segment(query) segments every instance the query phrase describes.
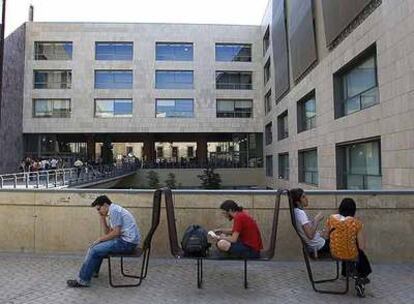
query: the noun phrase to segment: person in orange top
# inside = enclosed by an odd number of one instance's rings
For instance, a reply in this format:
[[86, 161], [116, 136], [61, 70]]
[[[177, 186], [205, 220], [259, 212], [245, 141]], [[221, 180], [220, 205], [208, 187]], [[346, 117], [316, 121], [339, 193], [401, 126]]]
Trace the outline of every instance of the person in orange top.
[[220, 208], [222, 211], [224, 216], [229, 220], [233, 220], [233, 225], [232, 229], [216, 229], [215, 233], [220, 234], [218, 237], [216, 246], [220, 251], [229, 253], [230, 255], [241, 258], [260, 258], [260, 251], [263, 247], [260, 231], [256, 221], [235, 202], [231, 200], [226, 200], [221, 204]]
[[[351, 198], [344, 198], [341, 203], [338, 210], [340, 213], [331, 215], [327, 220], [325, 228], [330, 237], [330, 250], [332, 255], [345, 260], [352, 260], [356, 259], [356, 270], [358, 279], [358, 283], [363, 284], [369, 283], [368, 276], [372, 271], [369, 261], [364, 251], [365, 247], [365, 239], [363, 233], [363, 225], [361, 221], [354, 217], [356, 212], [356, 202]], [[344, 267], [342, 267], [342, 275], [344, 275]]]

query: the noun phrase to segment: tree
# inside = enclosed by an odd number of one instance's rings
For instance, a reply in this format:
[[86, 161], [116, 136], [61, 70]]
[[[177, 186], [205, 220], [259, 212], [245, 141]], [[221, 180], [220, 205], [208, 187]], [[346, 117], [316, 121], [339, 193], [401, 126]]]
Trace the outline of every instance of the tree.
[[169, 173], [168, 176], [168, 178], [164, 181], [166, 186], [170, 188], [170, 189], [174, 189], [177, 188], [176, 183], [176, 177], [174, 173]]
[[203, 174], [196, 176], [201, 180], [202, 188], [205, 189], [220, 189], [221, 185], [221, 178], [219, 174], [214, 172], [214, 168], [207, 168], [203, 170]]
[[156, 189], [160, 188], [160, 184], [159, 177], [157, 172], [150, 170], [147, 174], [148, 184], [149, 188], [154, 189]]
[[113, 150], [112, 152], [113, 146], [110, 138], [106, 136], [103, 142], [102, 149], [101, 147], [102, 163], [105, 165], [112, 165], [114, 161], [113, 160]]

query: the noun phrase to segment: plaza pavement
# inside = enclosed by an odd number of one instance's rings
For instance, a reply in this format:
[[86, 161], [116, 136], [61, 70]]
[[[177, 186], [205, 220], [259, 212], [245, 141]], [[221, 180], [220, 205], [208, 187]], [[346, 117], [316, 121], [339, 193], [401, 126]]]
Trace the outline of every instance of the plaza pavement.
[[[66, 287], [66, 279], [75, 277], [82, 261], [83, 256], [7, 254], [3, 253], [0, 257], [0, 304], [9, 304], [36, 303], [41, 304], [100, 303], [122, 304], [137, 303], [229, 303], [233, 304], [252, 303], [299, 303], [303, 304], [322, 303], [414, 303], [414, 263], [394, 264], [373, 264], [372, 282], [367, 287], [365, 299], [356, 298], [352, 283], [349, 293], [345, 296], [318, 294], [313, 291], [307, 277], [303, 262], [249, 262], [249, 289], [243, 289], [243, 263], [239, 261], [224, 262], [208, 261], [204, 262], [204, 289], [197, 289], [195, 261], [187, 260], [161, 259], [155, 258], [150, 260], [148, 277], [140, 287], [115, 289], [110, 287], [108, 283], [107, 263], [104, 263], [99, 278], [94, 280], [91, 288], [73, 289]], [[332, 273], [334, 265], [319, 261], [316, 266], [325, 274]], [[128, 262], [128, 268], [135, 265]]]

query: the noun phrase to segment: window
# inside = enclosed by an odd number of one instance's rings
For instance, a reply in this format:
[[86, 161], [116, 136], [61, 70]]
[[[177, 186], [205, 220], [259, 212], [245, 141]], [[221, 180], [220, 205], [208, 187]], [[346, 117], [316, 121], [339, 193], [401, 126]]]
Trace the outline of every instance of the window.
[[252, 90], [252, 72], [242, 72], [222, 71], [216, 71], [216, 89], [220, 89], [241, 90]]
[[334, 75], [335, 107], [335, 118], [337, 118], [345, 116], [372, 106], [379, 103], [376, 57], [376, 51], [375, 47], [371, 47], [365, 52], [350, 63]]
[[133, 58], [133, 42], [96, 42], [95, 47], [95, 60], [110, 60], [131, 61]]
[[263, 38], [263, 55], [264, 57], [270, 45], [270, 30], [268, 25], [265, 33], [265, 34]]
[[265, 99], [265, 114], [267, 114], [271, 111], [272, 107], [271, 92], [271, 90], [269, 90], [265, 96], [264, 101]]
[[95, 89], [132, 89], [133, 80], [132, 71], [130, 70], [95, 70]]
[[193, 89], [193, 71], [181, 71], [173, 70], [169, 71], [165, 70], [156, 70], [156, 89]]
[[41, 117], [62, 118], [66, 118], [70, 117], [71, 112], [71, 108], [70, 99], [33, 99], [33, 117]]
[[266, 158], [266, 176], [269, 177], [273, 177], [273, 159], [272, 155], [267, 155]]
[[166, 43], [156, 42], [156, 60], [161, 61], [193, 61], [193, 43]]
[[354, 190], [371, 189], [380, 189], [382, 184], [381, 161], [381, 155], [380, 140], [376, 139], [365, 142], [360, 142], [343, 145], [338, 145], [336, 149], [337, 165], [337, 183], [338, 189], [350, 189]]
[[311, 149], [313, 150], [300, 151], [298, 157], [299, 155], [299, 182], [309, 184], [318, 185], [318, 168], [317, 149]]
[[217, 43], [215, 49], [216, 57], [216, 61], [233, 62], [251, 62], [251, 44], [233, 44]]
[[270, 145], [271, 144], [273, 139], [272, 130], [272, 122], [268, 123], [265, 127], [265, 143], [266, 145]]
[[72, 60], [72, 53], [73, 49], [72, 42], [35, 42], [35, 60]]
[[164, 157], [163, 148], [162, 146], [157, 146], [156, 150], [156, 154], [157, 158], [162, 158]]
[[288, 180], [289, 178], [289, 154], [287, 153], [282, 153], [278, 155], [278, 175], [279, 179], [284, 179]]
[[314, 90], [297, 103], [297, 123], [298, 133], [303, 131], [312, 129], [316, 127], [316, 102]]
[[270, 58], [269, 58], [264, 67], [264, 84], [266, 85], [267, 83], [270, 79], [271, 75], [270, 62]]
[[99, 117], [103, 118], [110, 117], [132, 117], [132, 99], [95, 99], [95, 117]]
[[281, 140], [288, 137], [289, 136], [288, 127], [288, 112], [286, 109], [286, 111], [279, 115], [277, 119], [278, 119], [278, 140]]
[[194, 114], [193, 99], [156, 99], [156, 117], [159, 118], [163, 117], [172, 118], [191, 118]]
[[72, 75], [70, 70], [34, 70], [34, 89], [71, 89], [71, 75]]
[[216, 117], [223, 118], [248, 118], [253, 116], [253, 100], [217, 100], [217, 108]]
[[187, 157], [189, 158], [193, 158], [194, 156], [194, 147], [192, 146], [188, 146], [187, 149]]

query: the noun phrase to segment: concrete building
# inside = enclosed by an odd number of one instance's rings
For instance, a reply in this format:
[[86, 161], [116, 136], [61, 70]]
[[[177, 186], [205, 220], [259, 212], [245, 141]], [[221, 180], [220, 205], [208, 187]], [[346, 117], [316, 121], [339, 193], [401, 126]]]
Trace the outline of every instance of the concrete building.
[[23, 156], [29, 154], [43, 156], [50, 154], [79, 153], [91, 159], [100, 154], [96, 148], [104, 141], [128, 143], [127, 153], [132, 152], [149, 162], [154, 162], [168, 154], [168, 161], [204, 163], [211, 160], [225, 167], [228, 163], [242, 167], [262, 167], [267, 186], [272, 188], [300, 186], [305, 188], [340, 189], [412, 188], [414, 184], [414, 104], [412, 99], [414, 92], [414, 2], [410, 0], [271, 0], [265, 12], [261, 26], [169, 24], [46, 23], [28, 21], [7, 38], [2, 126], [2, 170], [12, 170]]

